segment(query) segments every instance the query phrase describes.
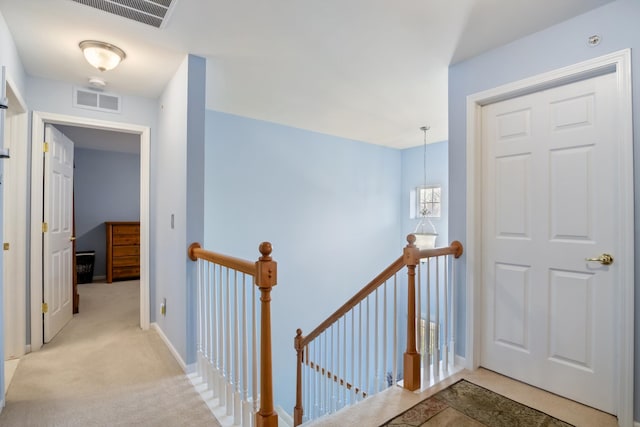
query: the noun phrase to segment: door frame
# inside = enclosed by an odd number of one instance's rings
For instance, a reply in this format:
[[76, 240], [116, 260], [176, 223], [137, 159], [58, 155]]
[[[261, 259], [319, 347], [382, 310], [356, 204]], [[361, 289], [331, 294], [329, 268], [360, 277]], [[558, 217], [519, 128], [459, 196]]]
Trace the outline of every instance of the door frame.
[[43, 171], [43, 148], [45, 124], [57, 124], [83, 127], [136, 134], [140, 136], [140, 289], [140, 327], [144, 330], [149, 329], [150, 324], [149, 243], [150, 218], [149, 211], [150, 155], [150, 128], [146, 126], [93, 119], [82, 117], [36, 111], [32, 112], [32, 151], [31, 220], [31, 248], [30, 252], [31, 268], [31, 290], [30, 294], [31, 322], [31, 351], [37, 351], [43, 346], [43, 327], [41, 307], [43, 295], [42, 288], [42, 235], [43, 191], [42, 181]]
[[623, 50], [467, 96], [467, 138], [466, 153], [467, 159], [466, 208], [466, 284], [467, 291], [466, 302], [466, 369], [477, 369], [480, 365], [481, 331], [482, 319], [481, 304], [482, 276], [482, 190], [482, 108], [489, 104], [527, 94], [533, 93], [609, 73], [615, 73], [617, 82], [617, 102], [620, 113], [619, 142], [620, 146], [618, 178], [621, 184], [620, 189], [621, 196], [619, 213], [611, 220], [619, 222], [621, 230], [631, 230], [631, 233], [620, 233], [617, 237], [621, 250], [616, 256], [619, 272], [620, 287], [616, 288], [614, 297], [616, 312], [616, 344], [619, 350], [619, 362], [615, 369], [618, 407], [617, 414], [619, 425], [633, 426], [634, 344], [634, 232], [633, 147], [631, 73], [631, 49]]
[[[12, 243], [9, 252], [2, 252], [9, 255], [13, 268], [13, 277], [9, 278], [16, 287], [13, 293], [14, 300], [9, 301], [5, 292], [3, 315], [9, 319], [16, 328], [8, 328], [5, 322], [4, 340], [13, 340], [12, 347], [21, 348], [16, 357], [22, 356], [29, 351], [26, 341], [26, 304], [27, 282], [27, 246], [28, 226], [27, 222], [28, 214], [27, 207], [28, 181], [27, 173], [29, 160], [28, 143], [28, 120], [27, 105], [10, 76], [6, 75], [6, 82], [7, 95], [9, 99], [9, 109], [14, 112], [11, 117], [6, 117], [5, 124], [5, 135], [8, 131], [15, 144], [11, 151], [11, 162], [18, 166], [11, 175], [12, 181], [11, 186], [4, 186], [4, 210], [7, 200], [19, 200], [17, 209], [12, 209], [4, 217], [4, 225], [10, 225], [13, 231], [11, 235], [3, 234], [4, 241]], [[8, 353], [5, 345], [5, 353], [2, 359], [3, 364]], [[3, 276], [3, 286], [8, 286]], [[7, 275], [6, 264], [3, 275]]]

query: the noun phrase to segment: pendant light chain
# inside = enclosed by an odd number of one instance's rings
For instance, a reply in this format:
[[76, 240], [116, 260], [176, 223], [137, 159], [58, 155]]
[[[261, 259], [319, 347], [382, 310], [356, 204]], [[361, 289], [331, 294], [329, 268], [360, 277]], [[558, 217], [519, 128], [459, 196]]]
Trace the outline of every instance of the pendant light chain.
[[[424, 135], [423, 154], [423, 175], [424, 173], [423, 180], [423, 189], [422, 193], [426, 190], [427, 184], [427, 153], [426, 132], [431, 128], [428, 126], [422, 126], [420, 129], [422, 130]], [[421, 215], [426, 218], [427, 215], [427, 210], [426, 205], [427, 203], [424, 197], [420, 197], [421, 203], [422, 204], [421, 209]]]

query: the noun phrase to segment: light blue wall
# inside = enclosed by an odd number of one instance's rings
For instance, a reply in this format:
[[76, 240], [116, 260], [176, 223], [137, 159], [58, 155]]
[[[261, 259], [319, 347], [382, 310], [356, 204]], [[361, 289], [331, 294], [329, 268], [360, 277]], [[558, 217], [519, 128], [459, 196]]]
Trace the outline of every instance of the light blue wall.
[[104, 221], [138, 221], [140, 217], [140, 154], [134, 154], [98, 150], [77, 148], [74, 150], [75, 156], [74, 185], [77, 250], [82, 251], [92, 250], [96, 252], [94, 271], [94, 276], [106, 276], [106, 242]]
[[[152, 311], [156, 311], [155, 320], [185, 362], [191, 364], [194, 360], [195, 335], [192, 330], [191, 314], [195, 313], [191, 292], [187, 288], [193, 286], [186, 273], [196, 266], [192, 263], [187, 266], [187, 255], [188, 239], [203, 241], [203, 214], [202, 189], [204, 141], [204, 100], [206, 63], [204, 59], [189, 55], [185, 59], [166, 88], [160, 99], [157, 157], [155, 161], [157, 166], [156, 172], [152, 177], [158, 195], [151, 209], [155, 213], [156, 223], [152, 232], [156, 237], [152, 255], [156, 260], [156, 285], [152, 300]], [[166, 317], [158, 314], [163, 297], [167, 300]], [[193, 202], [194, 206], [188, 206], [188, 202]], [[193, 166], [195, 171], [187, 170]], [[172, 228], [172, 214], [174, 218]]]
[[[449, 245], [448, 234], [448, 146], [447, 141], [427, 144], [427, 185], [442, 185], [442, 209], [440, 218], [431, 218], [438, 234], [436, 241], [436, 246], [444, 246]], [[410, 204], [410, 193], [415, 191], [416, 187], [424, 185], [424, 146], [420, 146], [402, 150], [402, 230], [404, 236], [415, 231], [420, 219], [414, 217], [415, 215]]]
[[[640, 2], [636, 0], [618, 0], [585, 14], [469, 60], [452, 66], [449, 71], [450, 213], [450, 237], [464, 243], [466, 232], [466, 96], [477, 92], [627, 48], [635, 49], [632, 56], [633, 82], [634, 120], [635, 220], [637, 224], [640, 219], [640, 209], [638, 205], [640, 188], [639, 162], [640, 150], [637, 145], [640, 140], [640, 109], [637, 104], [640, 97], [640, 41]], [[635, 338], [636, 348], [635, 377], [635, 419], [640, 418], [640, 320], [636, 314]], [[464, 325], [464, 308], [465, 289], [458, 293], [460, 300], [458, 325]], [[589, 47], [586, 39], [593, 34], [599, 34], [603, 40], [598, 47]], [[464, 355], [465, 331], [458, 331], [459, 344], [458, 350]], [[636, 260], [640, 254], [640, 232], [636, 226], [635, 243]], [[464, 255], [458, 272], [460, 278], [464, 278], [466, 259]], [[640, 276], [640, 262], [635, 262], [636, 287]], [[636, 291], [636, 307], [640, 307], [640, 292]]]
[[273, 259], [278, 262], [278, 284], [272, 292], [273, 361], [276, 402], [291, 413], [294, 401], [295, 355], [293, 344], [296, 328], [309, 332], [377, 274], [401, 254], [403, 243], [400, 215], [407, 212], [401, 205], [401, 153], [397, 150], [212, 111], [206, 112], [205, 248], [250, 260], [257, 260], [259, 242], [270, 241], [273, 245]]

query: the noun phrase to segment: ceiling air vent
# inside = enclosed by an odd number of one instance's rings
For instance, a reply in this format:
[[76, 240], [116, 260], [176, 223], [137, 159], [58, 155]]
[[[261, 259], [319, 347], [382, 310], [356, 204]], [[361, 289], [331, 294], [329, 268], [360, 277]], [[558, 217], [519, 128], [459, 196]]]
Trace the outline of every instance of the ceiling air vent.
[[175, 4], [178, 0], [72, 0], [78, 3], [85, 5], [116, 15], [142, 23], [159, 28], [164, 27]]
[[73, 105], [74, 107], [94, 110], [113, 113], [121, 113], [121, 97], [117, 95], [94, 91], [82, 88], [74, 88]]

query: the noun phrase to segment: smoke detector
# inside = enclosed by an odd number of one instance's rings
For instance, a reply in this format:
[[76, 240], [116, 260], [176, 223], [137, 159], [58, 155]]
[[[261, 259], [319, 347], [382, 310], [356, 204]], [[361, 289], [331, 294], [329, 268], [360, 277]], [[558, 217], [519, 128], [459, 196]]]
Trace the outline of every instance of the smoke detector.
[[100, 90], [105, 88], [107, 83], [102, 79], [98, 77], [90, 77], [88, 80], [89, 85], [93, 88], [97, 89], [101, 89]]

